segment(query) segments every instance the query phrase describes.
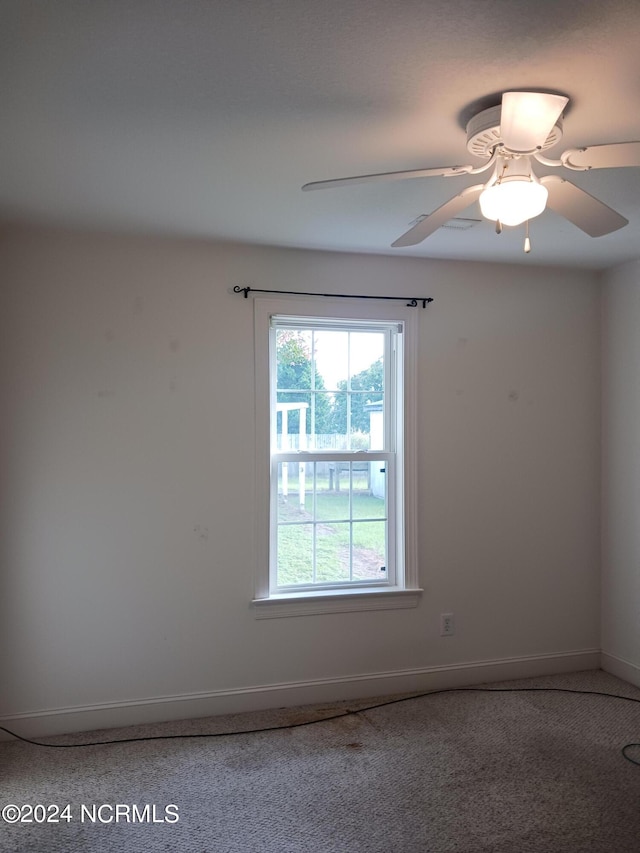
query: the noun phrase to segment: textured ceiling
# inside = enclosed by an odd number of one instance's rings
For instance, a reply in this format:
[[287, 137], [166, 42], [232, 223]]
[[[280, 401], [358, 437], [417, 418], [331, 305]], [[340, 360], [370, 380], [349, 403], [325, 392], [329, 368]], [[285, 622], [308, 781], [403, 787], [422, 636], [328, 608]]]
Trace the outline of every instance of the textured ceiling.
[[[511, 0], [442, 0], [398, 2], [387, 0], [130, 0], [10, 0], [0, 3], [0, 215], [6, 218], [152, 233], [190, 235], [290, 246], [434, 257], [562, 264], [601, 268], [640, 255], [640, 168], [564, 174], [630, 219], [630, 224], [616, 233], [593, 239], [549, 210], [531, 223], [532, 255], [522, 254], [522, 229], [507, 229], [498, 237], [486, 221], [467, 231], [442, 229], [415, 248], [395, 250], [389, 246], [416, 217], [430, 212], [477, 177], [419, 179], [301, 193], [302, 183], [348, 175], [471, 162], [463, 127], [475, 108], [495, 104], [505, 89], [555, 90], [570, 96], [562, 142], [546, 154], [552, 158], [568, 147], [640, 139], [640, 2], [633, 0], [563, 2]], [[460, 215], [479, 218], [477, 205]]]

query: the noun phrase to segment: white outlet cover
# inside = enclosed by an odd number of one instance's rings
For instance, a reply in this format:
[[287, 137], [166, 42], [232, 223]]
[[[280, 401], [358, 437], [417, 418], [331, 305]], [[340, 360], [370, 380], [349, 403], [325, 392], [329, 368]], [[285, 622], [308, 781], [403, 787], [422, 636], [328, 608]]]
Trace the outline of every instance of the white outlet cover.
[[441, 636], [453, 636], [455, 633], [455, 618], [453, 613], [442, 613], [440, 619]]

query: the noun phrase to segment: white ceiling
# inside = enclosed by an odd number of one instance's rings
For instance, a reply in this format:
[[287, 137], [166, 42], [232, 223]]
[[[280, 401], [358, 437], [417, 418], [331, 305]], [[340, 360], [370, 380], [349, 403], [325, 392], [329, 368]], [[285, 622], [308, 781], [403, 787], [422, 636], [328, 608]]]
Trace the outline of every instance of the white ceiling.
[[[556, 158], [567, 147], [640, 139], [640, 2], [636, 0], [399, 0], [1, 0], [0, 13], [0, 216], [13, 219], [165, 234], [191, 235], [290, 246], [417, 256], [605, 267], [640, 255], [640, 168], [563, 174], [629, 218], [630, 224], [616, 233], [593, 239], [549, 210], [531, 223], [532, 254], [522, 254], [523, 229], [507, 229], [498, 237], [486, 221], [467, 231], [441, 230], [417, 247], [393, 250], [389, 246], [417, 216], [430, 212], [477, 177], [418, 179], [302, 193], [302, 183], [349, 175], [471, 162], [463, 129], [475, 106], [498, 104], [501, 91], [526, 89], [558, 91], [571, 97], [560, 145], [544, 153]], [[460, 216], [480, 218], [477, 205]]]

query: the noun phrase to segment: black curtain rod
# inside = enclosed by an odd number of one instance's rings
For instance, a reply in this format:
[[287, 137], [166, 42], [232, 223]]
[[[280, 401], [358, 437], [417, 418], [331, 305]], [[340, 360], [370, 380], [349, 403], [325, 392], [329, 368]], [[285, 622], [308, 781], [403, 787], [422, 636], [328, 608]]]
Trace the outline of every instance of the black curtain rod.
[[421, 301], [423, 309], [427, 307], [427, 304], [432, 302], [434, 298], [424, 297], [381, 296], [326, 293], [319, 293], [288, 291], [260, 289], [249, 287], [234, 286], [233, 293], [243, 293], [246, 300], [250, 292], [267, 293], [273, 293], [291, 295], [314, 296], [333, 298], [372, 299], [376, 299], [402, 301], [406, 302], [406, 307], [417, 307]]

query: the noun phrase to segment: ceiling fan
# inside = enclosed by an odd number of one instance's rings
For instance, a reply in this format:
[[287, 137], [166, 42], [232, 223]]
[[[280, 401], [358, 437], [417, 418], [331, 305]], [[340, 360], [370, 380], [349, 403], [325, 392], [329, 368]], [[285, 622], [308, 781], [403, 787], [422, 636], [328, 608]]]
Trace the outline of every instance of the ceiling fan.
[[502, 227], [526, 223], [525, 252], [531, 249], [528, 231], [529, 220], [542, 213], [547, 206], [593, 237], [609, 234], [628, 224], [627, 219], [579, 187], [559, 175], [535, 176], [532, 159], [548, 167], [560, 167], [577, 171], [606, 168], [640, 167], [640, 142], [623, 142], [568, 149], [557, 159], [549, 159], [541, 153], [558, 143], [562, 136], [562, 114], [570, 99], [560, 94], [509, 91], [503, 94], [501, 104], [479, 112], [467, 123], [467, 148], [470, 153], [487, 161], [480, 166], [462, 165], [380, 173], [307, 183], [301, 188], [305, 191], [363, 183], [422, 177], [451, 177], [482, 173], [494, 167], [488, 183], [467, 187], [416, 224], [392, 243], [392, 247], [406, 247], [419, 243], [478, 199], [483, 216], [496, 222], [496, 232], [501, 233]]

